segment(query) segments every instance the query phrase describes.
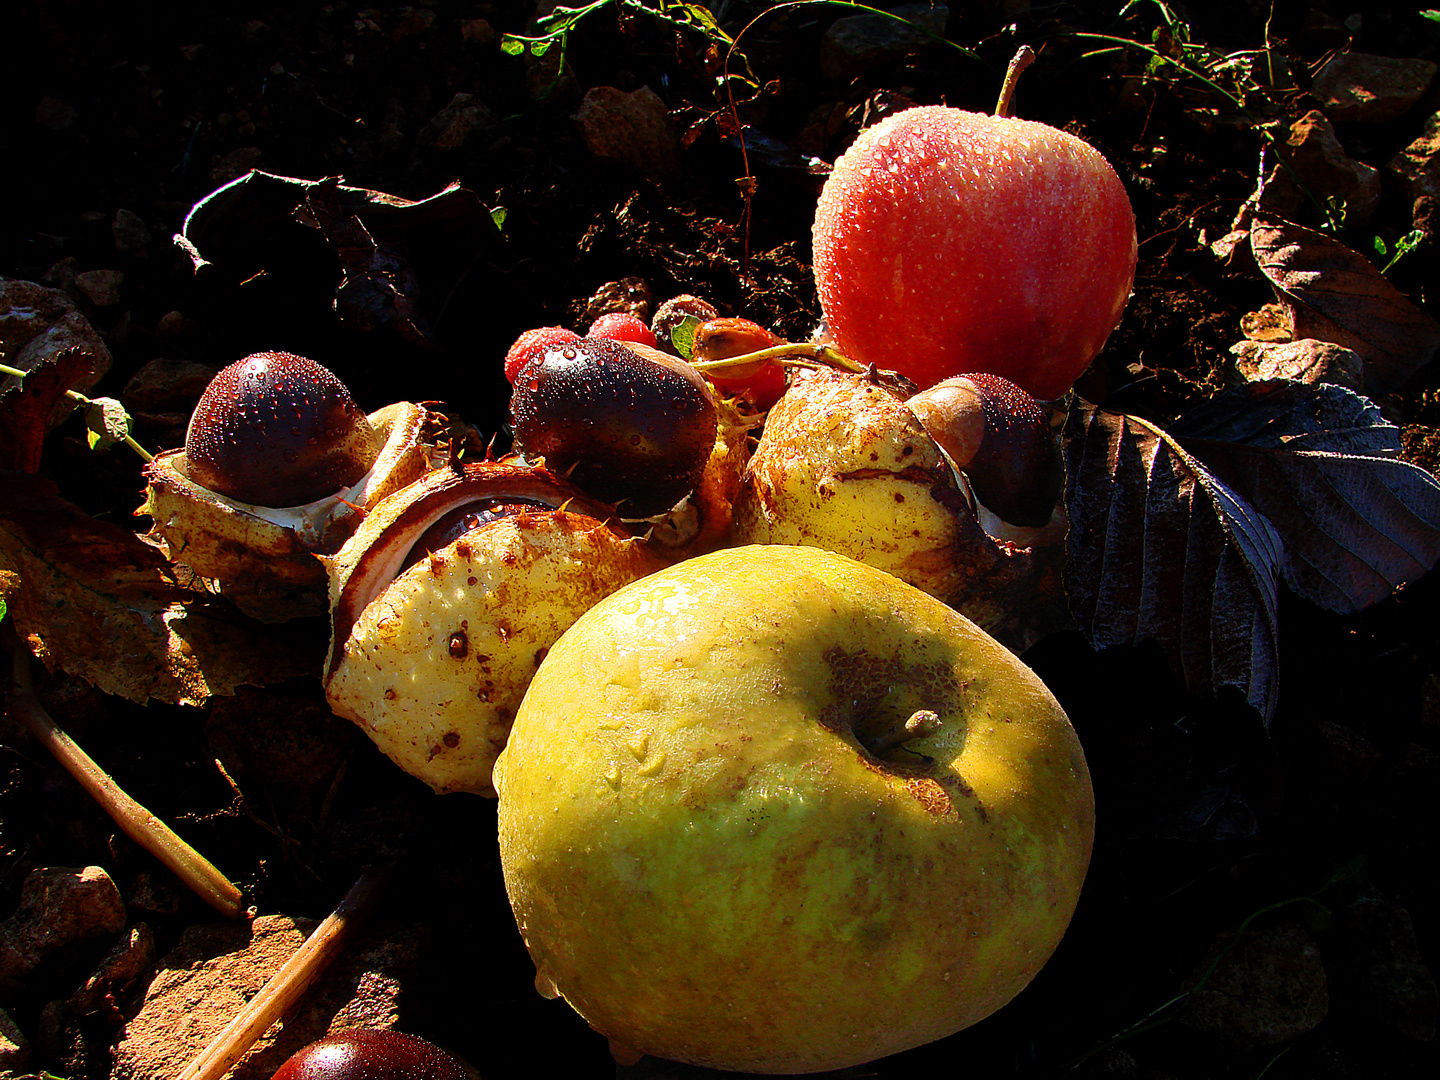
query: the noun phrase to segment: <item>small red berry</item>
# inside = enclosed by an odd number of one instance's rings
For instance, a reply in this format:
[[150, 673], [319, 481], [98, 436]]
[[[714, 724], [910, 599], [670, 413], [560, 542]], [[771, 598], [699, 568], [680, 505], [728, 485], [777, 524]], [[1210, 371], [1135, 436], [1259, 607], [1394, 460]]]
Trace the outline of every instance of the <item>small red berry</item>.
[[643, 344], [655, 348], [657, 344], [656, 336], [644, 322], [636, 316], [628, 313], [613, 312], [599, 316], [589, 327], [586, 336], [590, 338], [601, 338], [618, 341]]
[[572, 331], [557, 326], [529, 329], [519, 336], [506, 354], [504, 366], [507, 379], [513, 386], [516, 375], [525, 363], [548, 347], [580, 340], [579, 336]]

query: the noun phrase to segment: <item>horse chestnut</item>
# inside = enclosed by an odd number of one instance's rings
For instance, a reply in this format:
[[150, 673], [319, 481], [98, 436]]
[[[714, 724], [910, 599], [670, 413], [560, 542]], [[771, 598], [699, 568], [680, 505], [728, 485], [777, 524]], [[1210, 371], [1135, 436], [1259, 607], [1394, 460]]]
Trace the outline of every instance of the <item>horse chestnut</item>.
[[567, 477], [590, 496], [617, 504], [624, 517], [639, 518], [665, 513], [696, 488], [715, 443], [718, 411], [705, 377], [687, 363], [639, 344], [591, 338], [546, 346], [517, 373], [511, 404], [515, 441], [528, 457], [543, 457], [548, 468]]
[[415, 1036], [384, 1029], [351, 1029], [316, 1041], [296, 1052], [274, 1074], [272, 1080], [472, 1080], [472, 1073], [457, 1059], [431, 1042]]
[[222, 369], [204, 391], [191, 418], [184, 443], [190, 478], [209, 490], [244, 503], [272, 507], [298, 506], [332, 495], [358, 482], [372, 466], [381, 439], [343, 384], [333, 373], [311, 359], [284, 352], [258, 352]]

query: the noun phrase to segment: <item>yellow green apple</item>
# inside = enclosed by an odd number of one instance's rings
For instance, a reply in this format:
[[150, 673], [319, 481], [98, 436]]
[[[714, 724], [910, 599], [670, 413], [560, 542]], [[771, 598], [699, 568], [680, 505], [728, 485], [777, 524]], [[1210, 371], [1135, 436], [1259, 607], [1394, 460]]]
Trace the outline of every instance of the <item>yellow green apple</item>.
[[993, 1013], [1021, 991], [1051, 955], [1071, 919], [1089, 862], [1094, 826], [1093, 794], [1082, 748], [1062, 709], [1040, 680], [1011, 653], [954, 610], [886, 572], [819, 548], [755, 545], [718, 551], [665, 568], [602, 599], [559, 638], [536, 673], [494, 770], [504, 882], [544, 993], [562, 995], [626, 1060], [644, 1054], [715, 1068], [764, 1073], [799, 1073], [848, 1067], [947, 1036]]

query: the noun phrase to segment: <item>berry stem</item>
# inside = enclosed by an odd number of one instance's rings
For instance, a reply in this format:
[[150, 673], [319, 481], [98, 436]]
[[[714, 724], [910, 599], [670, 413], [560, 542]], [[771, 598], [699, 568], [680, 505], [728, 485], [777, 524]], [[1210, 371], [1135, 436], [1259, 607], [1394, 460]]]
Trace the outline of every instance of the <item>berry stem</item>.
[[[119, 441], [123, 442], [145, 462], [150, 462], [154, 456], [140, 444], [127, 432]], [[76, 391], [68, 389], [63, 392], [67, 398], [79, 407], [86, 408], [93, 404], [93, 400], [85, 395]], [[23, 380], [30, 372], [4, 364], [0, 364], [0, 374], [14, 376]]]
[[1009, 117], [1013, 115], [1013, 99], [1019, 76], [1037, 58], [1029, 45], [1021, 45], [1008, 65], [994, 112], [995, 117]]
[[746, 366], [772, 360], [784, 364], [795, 366], [827, 366], [855, 373], [863, 373], [866, 369], [828, 346], [802, 342], [795, 342], [774, 346], [748, 353], [726, 358], [706, 361], [692, 361], [692, 366], [702, 373], [722, 373]]

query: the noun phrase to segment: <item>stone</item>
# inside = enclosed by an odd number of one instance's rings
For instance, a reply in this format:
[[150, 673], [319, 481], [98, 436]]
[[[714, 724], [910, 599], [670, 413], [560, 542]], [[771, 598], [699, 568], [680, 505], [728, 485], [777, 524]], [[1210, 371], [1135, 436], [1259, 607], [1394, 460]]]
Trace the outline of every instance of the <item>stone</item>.
[[446, 154], [463, 148], [473, 136], [494, 126], [495, 120], [490, 110], [476, 100], [474, 95], [462, 92], [454, 95], [450, 102], [425, 124], [418, 136], [420, 146], [437, 153]]
[[580, 97], [580, 85], [571, 66], [563, 57], [563, 49], [552, 47], [539, 56], [527, 52], [524, 57], [525, 69], [525, 84], [528, 98], [535, 104], [553, 106], [574, 101]]
[[72, 1014], [83, 1016], [106, 1010], [114, 1012], [119, 1020], [116, 1003], [132, 985], [151, 969], [156, 957], [156, 948], [153, 935], [145, 923], [134, 925], [111, 949], [95, 968], [85, 982], [65, 1003]]
[[122, 272], [113, 270], [92, 270], [75, 274], [75, 285], [85, 297], [98, 308], [109, 308], [120, 302], [120, 291], [124, 276]]
[[1399, 58], [1351, 52], [1335, 56], [1316, 75], [1311, 84], [1311, 93], [1319, 99], [1326, 114], [1335, 122], [1384, 122], [1401, 116], [1419, 101], [1435, 77], [1437, 66], [1434, 62], [1416, 58]]
[[160, 412], [171, 410], [191, 410], [216, 374], [215, 368], [194, 361], [172, 357], [161, 357], [146, 363], [128, 381], [118, 397], [131, 413]]
[[1185, 1007], [1180, 1023], [1232, 1053], [1244, 1053], [1290, 1041], [1317, 1028], [1328, 1013], [1329, 997], [1325, 968], [1314, 940], [1297, 924], [1288, 919], [1251, 926], [1238, 936], [1224, 935], [1186, 983], [1192, 994]]
[[[91, 390], [111, 367], [112, 359], [108, 347], [65, 292], [23, 280], [0, 278], [0, 356], [6, 364], [27, 371], [69, 348], [81, 348], [89, 354], [93, 363], [91, 374], [73, 388], [85, 392]], [[4, 376], [0, 381], [0, 391], [14, 384], [14, 376]], [[61, 417], [70, 415], [66, 406]]]
[[36, 123], [56, 131], [64, 131], [74, 126], [79, 116], [78, 110], [67, 102], [47, 95], [41, 98], [36, 107], [33, 118]]
[[579, 109], [572, 116], [592, 156], [602, 160], [626, 164], [651, 180], [661, 181], [677, 175], [680, 168], [680, 148], [676, 128], [663, 101], [647, 85], [628, 93], [615, 87], [597, 86], [587, 91]]
[[30, 1056], [30, 1044], [6, 1011], [0, 1008], [0, 1076], [9, 1075], [19, 1075], [25, 1072]]
[[23, 883], [17, 912], [0, 924], [0, 998], [11, 1000], [36, 973], [72, 948], [118, 934], [125, 927], [126, 915], [123, 900], [112, 878], [98, 865], [81, 868], [45, 867], [32, 870]]
[[[299, 948], [317, 924], [314, 920], [271, 914], [247, 922], [201, 924], [187, 929], [174, 949], [162, 958], [137, 1013], [129, 1022], [116, 1049], [111, 1080], [142, 1080], [179, 1075]], [[412, 924], [381, 924], [362, 932], [276, 1024], [262, 1035], [227, 1076], [227, 1080], [267, 1080], [292, 1053], [323, 1035], [356, 1026], [388, 1028], [397, 1025], [400, 988], [406, 977], [414, 975], [429, 944], [426, 930]]]
[[1413, 204], [1422, 200], [1432, 202], [1440, 197], [1440, 112], [1434, 112], [1426, 119], [1420, 135], [1385, 165], [1386, 173], [1395, 179], [1398, 187]]
[[466, 44], [477, 45], [488, 45], [496, 41], [498, 35], [492, 24], [487, 19], [481, 18], [461, 19], [460, 26], [462, 39]]
[[1260, 193], [1258, 206], [1292, 220], [1307, 201], [1302, 188], [1340, 197], [1345, 202], [1345, 222], [1348, 227], [1361, 227], [1369, 222], [1380, 202], [1382, 192], [1380, 171], [1351, 157], [1342, 146], [1329, 119], [1320, 110], [1311, 110], [1291, 124], [1289, 136], [1281, 151], [1285, 158], [1285, 164], [1278, 163], [1273, 167]]
[[153, 239], [153, 234], [141, 217], [130, 210], [122, 208], [117, 210], [112, 226], [112, 234], [117, 252], [126, 253], [139, 253], [144, 251]]
[[827, 29], [820, 42], [818, 63], [822, 74], [826, 79], [848, 81], [879, 66], [898, 60], [911, 53], [942, 44], [933, 35], [943, 36], [949, 16], [949, 7], [943, 4], [900, 4], [891, 9], [892, 18], [867, 13], [838, 19]]
[[1379, 898], [1366, 898], [1337, 913], [1336, 926], [1341, 942], [1339, 953], [1339, 983], [1345, 1003], [1375, 1023], [1422, 1042], [1435, 1039], [1440, 999], [1436, 981], [1423, 960], [1409, 911], [1394, 902]]

